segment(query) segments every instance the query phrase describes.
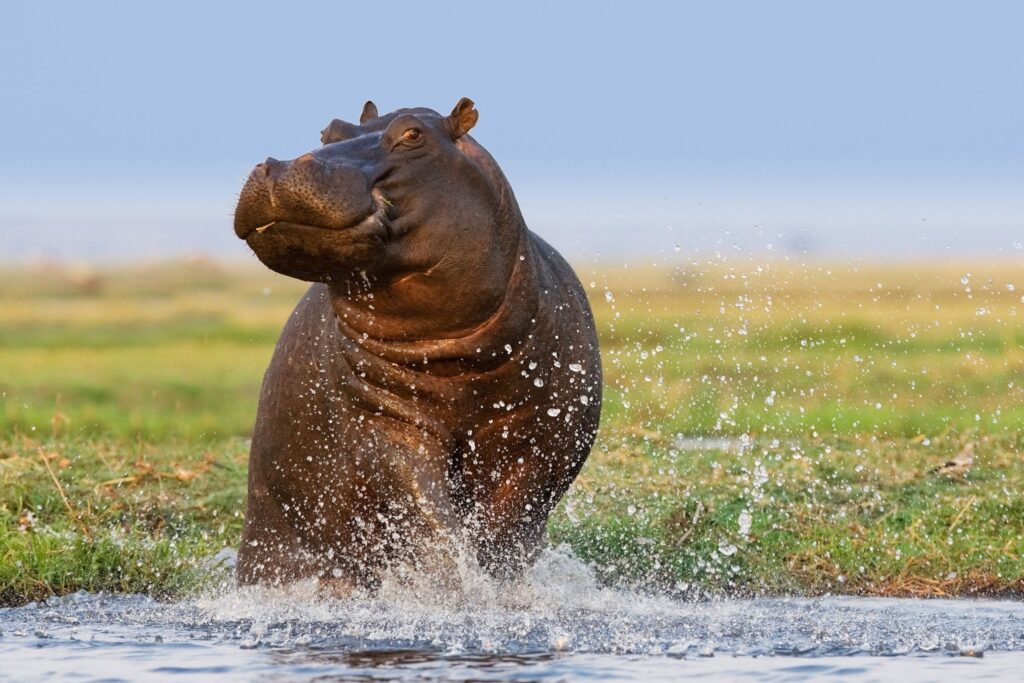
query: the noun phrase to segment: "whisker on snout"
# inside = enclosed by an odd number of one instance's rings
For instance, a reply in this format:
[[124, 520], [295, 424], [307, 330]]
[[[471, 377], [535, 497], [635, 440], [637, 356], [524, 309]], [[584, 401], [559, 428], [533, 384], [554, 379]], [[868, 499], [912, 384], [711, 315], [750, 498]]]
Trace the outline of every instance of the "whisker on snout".
[[376, 188], [372, 189], [372, 195], [374, 200], [381, 209], [382, 211], [386, 211], [388, 207], [393, 207], [393, 203], [385, 197], [382, 191]]

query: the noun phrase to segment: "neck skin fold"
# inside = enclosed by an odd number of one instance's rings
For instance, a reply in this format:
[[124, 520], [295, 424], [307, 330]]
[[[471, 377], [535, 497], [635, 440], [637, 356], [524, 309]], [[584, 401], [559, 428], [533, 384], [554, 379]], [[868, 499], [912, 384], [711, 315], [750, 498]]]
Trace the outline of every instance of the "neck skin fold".
[[[340, 285], [332, 286], [332, 303], [342, 333], [374, 355], [402, 365], [417, 365], [443, 361], [458, 361], [472, 365], [490, 365], [495, 358], [507, 357], [505, 345], [518, 346], [533, 327], [540, 302], [537, 280], [537, 256], [528, 237], [524, 234], [518, 240], [505, 274], [495, 269], [483, 276], [494, 280], [490, 285], [460, 273], [462, 282], [457, 283], [438, 268], [401, 279], [392, 285], [352, 296], [339, 291]], [[410, 297], [420, 305], [409, 315], [407, 303]], [[393, 301], [403, 302], [396, 310], [388, 305]]]

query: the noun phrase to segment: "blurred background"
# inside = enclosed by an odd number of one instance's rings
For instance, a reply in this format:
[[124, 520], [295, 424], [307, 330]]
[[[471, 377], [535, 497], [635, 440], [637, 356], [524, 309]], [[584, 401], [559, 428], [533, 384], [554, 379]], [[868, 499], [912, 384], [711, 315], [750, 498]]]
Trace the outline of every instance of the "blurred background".
[[319, 131], [334, 117], [356, 119], [366, 98], [384, 110], [424, 105], [446, 113], [463, 94], [475, 100], [482, 115], [474, 136], [493, 153], [513, 183], [530, 226], [576, 261], [612, 262], [656, 255], [770, 252], [816, 257], [962, 260], [973, 255], [1024, 257], [1024, 138], [1021, 134], [1024, 6], [1017, 3], [863, 2], [843, 6], [810, 2], [628, 3], [385, 3], [132, 3], [5, 2], [0, 53], [0, 261], [67, 259], [106, 262], [205, 254], [220, 258], [251, 259], [230, 228], [234, 201], [248, 169], [268, 155], [290, 159], [318, 145]]
[[[83, 589], [180, 594], [197, 562], [237, 543], [246, 488], [246, 459], [262, 378], [284, 323], [307, 285], [267, 270], [232, 233], [232, 212], [244, 178], [267, 155], [289, 160], [319, 145], [319, 131], [334, 117], [355, 120], [368, 98], [385, 111], [415, 105], [448, 112], [462, 95], [475, 99], [481, 118], [473, 134], [503, 165], [531, 227], [570, 258], [592, 302], [602, 350], [604, 393], [598, 444], [549, 531], [608, 579], [801, 594], [1024, 595], [1024, 138], [1023, 3], [707, 3], [354, 3], [272, 2], [75, 3], [4, 1], [0, 15], [0, 563], [0, 605]], [[962, 452], [975, 453], [973, 469], [949, 477], [934, 470]]]

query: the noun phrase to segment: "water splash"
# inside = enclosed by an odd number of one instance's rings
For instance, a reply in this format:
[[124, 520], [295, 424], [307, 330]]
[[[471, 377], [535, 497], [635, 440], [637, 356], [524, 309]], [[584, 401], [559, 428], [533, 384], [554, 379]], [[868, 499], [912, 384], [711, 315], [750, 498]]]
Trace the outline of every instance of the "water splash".
[[[169, 676], [217, 672], [241, 676], [257, 672], [295, 675], [371, 673], [415, 680], [458, 669], [476, 680], [494, 675], [596, 675], [611, 665], [622, 679], [651, 680], [667, 674], [675, 660], [695, 661], [719, 654], [750, 656], [848, 657], [852, 655], [958, 655], [1007, 652], [1006, 670], [1024, 663], [1024, 603], [988, 601], [908, 600], [854, 598], [722, 600], [685, 602], [647, 593], [601, 586], [591, 568], [563, 549], [545, 551], [520, 582], [496, 582], [467, 562], [458, 563], [462, 588], [455, 591], [409, 577], [386, 578], [379, 590], [340, 599], [326, 596], [313, 581], [275, 589], [226, 585], [193, 600], [163, 604], [145, 596], [80, 593], [18, 608], [0, 609], [0, 657], [20, 672], [93, 671], [99, 679], [110, 672], [98, 664], [115, 658], [123, 671], [125, 650], [132, 650], [131, 666], [147, 666], [136, 675], [158, 670]], [[833, 665], [816, 664], [795, 679], [812, 679]], [[733, 669], [764, 670], [757, 659], [744, 666], [729, 656]], [[50, 648], [50, 656], [40, 661], [38, 647]]]
[[742, 654], [894, 654], [942, 651], [1024, 650], [1024, 604], [994, 601], [926, 601], [856, 598], [720, 600], [685, 602], [658, 595], [601, 586], [591, 568], [563, 549], [545, 551], [522, 580], [510, 583], [495, 581], [465, 561], [459, 563], [462, 588], [455, 592], [427, 581], [387, 578], [376, 592], [359, 592], [342, 599], [326, 596], [312, 580], [280, 588], [223, 586], [197, 598], [179, 603], [161, 603], [145, 597], [80, 593], [23, 607], [0, 610], [0, 626], [6, 634], [77, 631], [104, 626], [115, 630], [121, 625], [133, 638], [156, 630], [166, 638], [215, 638], [251, 646], [279, 647], [305, 645], [515, 654], [557, 651], [646, 654], [681, 654], [707, 652]]

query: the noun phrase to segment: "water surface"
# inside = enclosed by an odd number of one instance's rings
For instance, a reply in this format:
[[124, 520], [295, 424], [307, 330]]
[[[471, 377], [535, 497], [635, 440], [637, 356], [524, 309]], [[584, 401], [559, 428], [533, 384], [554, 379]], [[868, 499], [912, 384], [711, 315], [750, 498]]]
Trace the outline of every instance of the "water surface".
[[523, 584], [509, 587], [469, 575], [465, 590], [457, 595], [423, 586], [385, 584], [379, 593], [340, 600], [323, 598], [311, 584], [284, 591], [228, 588], [187, 601], [165, 604], [140, 595], [75, 594], [17, 608], [0, 609], [0, 680], [156, 681], [161, 680], [393, 680], [416, 681], [443, 680], [677, 680], [682, 676], [719, 680], [777, 681], [834, 679], [865, 680], [1003, 680], [1015, 678], [1024, 666], [1024, 602], [978, 600], [908, 600], [851, 598], [722, 600], [690, 602], [600, 587], [585, 566], [563, 554], [548, 552]]

